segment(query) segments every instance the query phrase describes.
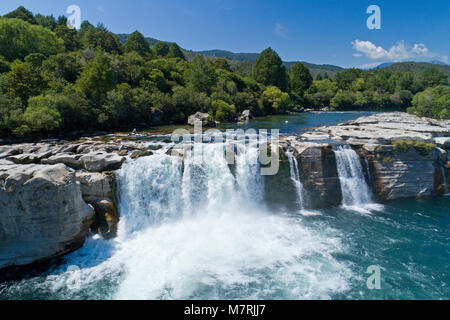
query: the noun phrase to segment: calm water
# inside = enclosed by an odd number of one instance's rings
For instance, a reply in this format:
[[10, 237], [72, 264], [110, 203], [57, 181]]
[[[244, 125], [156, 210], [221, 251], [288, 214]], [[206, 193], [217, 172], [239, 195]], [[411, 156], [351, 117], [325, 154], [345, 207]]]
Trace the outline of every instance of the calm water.
[[[89, 238], [83, 248], [64, 257], [34, 268], [3, 271], [0, 275], [0, 299], [450, 299], [450, 272], [448, 263], [450, 255], [450, 196], [419, 200], [393, 201], [383, 205], [370, 203], [370, 198], [359, 201], [349, 200], [349, 206], [311, 212], [299, 209], [295, 211], [268, 210], [263, 196], [264, 182], [258, 174], [258, 168], [241, 156], [237, 157], [236, 171], [232, 174], [224, 159], [221, 144], [208, 144], [205, 150], [205, 160], [203, 165], [184, 164], [164, 154], [164, 150], [158, 151], [152, 156], [126, 162], [117, 174], [118, 182], [117, 188], [121, 218], [118, 238], [108, 241], [95, 237]], [[366, 285], [368, 266], [381, 267], [381, 290], [369, 290]], [[321, 114], [331, 123], [341, 122], [343, 117], [351, 117], [351, 113], [331, 114]], [[289, 117], [289, 123], [299, 121], [299, 126], [309, 127], [303, 115]], [[249, 159], [257, 154], [257, 149], [250, 145], [244, 150]], [[340, 160], [351, 165], [351, 152]], [[349, 188], [354, 188], [351, 179], [361, 180], [361, 176], [349, 177]], [[287, 121], [282, 117], [276, 117], [278, 124]], [[294, 126], [289, 131], [299, 130]], [[363, 187], [353, 192], [362, 192]]]
[[[313, 112], [297, 113], [286, 115], [278, 115], [256, 118], [244, 124], [220, 124], [217, 128], [221, 130], [230, 129], [235, 129], [239, 128], [244, 129], [254, 128], [261, 129], [279, 129], [281, 134], [291, 133], [295, 133], [306, 130], [313, 127], [328, 125], [334, 125], [363, 116], [368, 116], [373, 114], [376, 112], [362, 112], [346, 111], [344, 112], [323, 112], [317, 113]], [[173, 125], [169, 126], [161, 126], [153, 128], [150, 132], [155, 132], [168, 134], [177, 128], [192, 129], [192, 127], [185, 125]]]

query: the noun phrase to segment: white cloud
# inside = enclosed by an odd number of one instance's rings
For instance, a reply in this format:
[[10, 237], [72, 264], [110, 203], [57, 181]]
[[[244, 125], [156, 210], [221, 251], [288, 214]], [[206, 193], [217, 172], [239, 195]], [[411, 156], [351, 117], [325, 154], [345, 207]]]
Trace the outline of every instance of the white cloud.
[[396, 45], [393, 46], [388, 50], [376, 45], [370, 41], [354, 40], [356, 41], [352, 42], [353, 49], [358, 52], [353, 55], [359, 57], [363, 55], [367, 58], [376, 60], [381, 59], [392, 61], [400, 61], [409, 59], [428, 58], [433, 58], [438, 59], [444, 62], [448, 62], [448, 57], [435, 53], [430, 52], [428, 48], [422, 43], [411, 46], [407, 44], [403, 41], [399, 41]]
[[279, 36], [284, 38], [288, 37], [286, 35], [286, 28], [282, 25], [278, 23], [276, 23], [275, 26], [275, 33]]

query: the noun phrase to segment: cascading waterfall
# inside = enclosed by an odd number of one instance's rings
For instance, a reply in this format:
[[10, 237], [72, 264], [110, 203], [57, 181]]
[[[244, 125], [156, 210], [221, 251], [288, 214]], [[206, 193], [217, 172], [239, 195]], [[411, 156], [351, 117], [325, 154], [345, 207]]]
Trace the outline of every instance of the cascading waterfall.
[[447, 182], [447, 178], [444, 165], [441, 160], [439, 154], [437, 160], [438, 161], [438, 165], [441, 172], [442, 177], [443, 181], [444, 193], [445, 195], [449, 195], [449, 191]]
[[[44, 279], [28, 280], [27, 284], [33, 291], [40, 290], [62, 299], [288, 299], [328, 299], [347, 291], [353, 274], [346, 264], [336, 259], [336, 253], [347, 250], [341, 242], [341, 233], [329, 227], [316, 229], [306, 226], [299, 217], [279, 212], [268, 212], [263, 201], [264, 180], [259, 171], [259, 164], [254, 161], [259, 151], [254, 144], [238, 145], [234, 174], [227, 162], [224, 153], [225, 143], [203, 144], [203, 162], [194, 163], [189, 152], [185, 153], [184, 163], [178, 157], [166, 155], [164, 150], [156, 151], [154, 155], [126, 161], [116, 174], [120, 214], [119, 235], [116, 239], [108, 241], [95, 237], [89, 240], [82, 249], [66, 256], [66, 263]], [[11, 292], [25, 289], [10, 287]]]
[[333, 148], [336, 160], [337, 169], [340, 182], [343, 200], [342, 201], [342, 205], [348, 208], [355, 209], [359, 211], [366, 211], [365, 209], [372, 207], [376, 208], [372, 200], [369, 189], [364, 177], [363, 169], [360, 162], [360, 159], [357, 153], [347, 145], [341, 145]]
[[304, 210], [304, 192], [303, 185], [301, 181], [299, 176], [298, 163], [292, 149], [288, 149], [285, 153], [289, 161], [290, 169], [291, 180], [295, 186], [297, 199], [297, 203], [300, 210]]

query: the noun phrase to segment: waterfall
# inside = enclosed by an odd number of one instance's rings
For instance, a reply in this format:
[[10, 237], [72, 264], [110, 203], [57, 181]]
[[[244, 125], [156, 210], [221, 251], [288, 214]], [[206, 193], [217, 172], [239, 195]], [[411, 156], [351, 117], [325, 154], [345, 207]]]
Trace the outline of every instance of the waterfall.
[[370, 207], [373, 203], [369, 190], [369, 188], [365, 180], [363, 171], [358, 154], [352, 149], [346, 145], [344, 146], [338, 146], [333, 148], [334, 153], [336, 158], [336, 162], [341, 188], [343, 200], [342, 203], [344, 207], [348, 207], [354, 209], [360, 208], [363, 212], [365, 208]]
[[298, 163], [296, 158], [292, 149], [291, 148], [284, 153], [287, 157], [289, 161], [290, 169], [291, 180], [294, 185], [296, 192], [296, 194], [297, 204], [300, 209], [300, 210], [304, 210], [304, 193], [303, 184], [302, 184], [299, 176]]
[[267, 210], [263, 200], [264, 181], [261, 176], [258, 162], [253, 161], [259, 152], [254, 143], [236, 145], [235, 168], [226, 162], [224, 142], [203, 144], [203, 161], [193, 163], [191, 153], [185, 152], [184, 160], [166, 154], [167, 147], [157, 151], [152, 155], [134, 160], [128, 159], [116, 173], [118, 205], [121, 217], [118, 228], [118, 238], [108, 241], [96, 236], [88, 240], [83, 248], [65, 257], [65, 262], [47, 277], [39, 278], [37, 286], [51, 295], [63, 299], [307, 299], [328, 299], [346, 292], [354, 274], [346, 263], [336, 260], [337, 253], [346, 251], [346, 246], [342, 244], [340, 231], [329, 228], [313, 228], [305, 224], [296, 216]]
[[448, 187], [446, 174], [444, 165], [441, 160], [440, 157], [439, 153], [438, 156], [438, 165], [441, 172], [442, 177], [443, 181], [444, 193], [446, 195], [450, 194], [449, 193]]

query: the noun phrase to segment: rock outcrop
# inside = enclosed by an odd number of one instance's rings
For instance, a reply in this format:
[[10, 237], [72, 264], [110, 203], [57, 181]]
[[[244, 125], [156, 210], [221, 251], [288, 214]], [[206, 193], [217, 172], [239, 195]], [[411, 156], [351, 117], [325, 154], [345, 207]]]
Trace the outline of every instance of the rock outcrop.
[[423, 118], [400, 112], [393, 113], [381, 113], [366, 117], [362, 117], [339, 125], [318, 128], [320, 139], [329, 139], [348, 144], [354, 148], [361, 156], [367, 160], [368, 166], [366, 174], [370, 176], [376, 196], [382, 201], [404, 198], [429, 196], [443, 193], [443, 187], [442, 166], [449, 167], [450, 135], [450, 121], [440, 121], [433, 119]]
[[188, 124], [192, 126], [194, 126], [197, 121], [201, 123], [203, 127], [215, 127], [216, 125], [216, 123], [212, 120], [208, 113], [206, 113], [198, 112], [188, 117]]
[[38, 165], [34, 164], [22, 165], [0, 165], [0, 268], [11, 266], [24, 265], [49, 259], [69, 252], [78, 248], [83, 244], [94, 214], [93, 208], [83, 201], [80, 188], [75, 179], [75, 172], [62, 164], [52, 165]]
[[119, 216], [115, 206], [114, 183], [114, 174], [112, 173], [107, 174], [86, 172], [76, 172], [76, 178], [80, 185], [83, 199], [95, 209], [95, 214], [94, 221], [91, 227], [95, 232], [101, 234], [103, 237], [108, 239], [116, 236], [117, 232], [117, 227], [119, 220]]

